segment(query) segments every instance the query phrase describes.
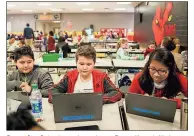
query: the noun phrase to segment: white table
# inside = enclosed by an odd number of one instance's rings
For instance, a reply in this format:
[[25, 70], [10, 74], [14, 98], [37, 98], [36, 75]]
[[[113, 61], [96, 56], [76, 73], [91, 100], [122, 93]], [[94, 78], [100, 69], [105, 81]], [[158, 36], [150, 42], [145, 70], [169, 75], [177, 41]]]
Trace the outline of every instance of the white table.
[[122, 69], [135, 68], [139, 68], [140, 69], [144, 67], [147, 61], [145, 60], [125, 60], [117, 59], [113, 59], [113, 64], [116, 69]]
[[101, 131], [102, 130], [122, 130], [121, 122], [120, 120], [120, 116], [117, 103], [111, 104], [107, 104], [103, 105], [103, 107], [102, 120], [98, 121], [92, 121], [80, 122], [62, 123], [55, 123], [54, 118], [53, 105], [49, 103], [47, 98], [43, 98], [43, 113], [44, 121], [40, 122], [39, 124], [47, 130], [64, 130], [64, 128], [71, 127], [83, 126], [90, 125], [98, 125]]
[[[112, 53], [116, 53], [117, 51], [117, 49], [107, 48], [108, 49], [102, 48], [100, 49], [95, 49], [97, 53], [105, 53], [109, 52]], [[133, 53], [136, 54], [143, 54], [143, 51], [139, 49], [125, 49], [128, 53], [133, 54]], [[71, 49], [71, 53], [75, 53], [77, 50], [78, 49]]]
[[[44, 62], [43, 63], [42, 58], [40, 58], [36, 60], [35, 63], [36, 64], [43, 68], [76, 68], [76, 62], [74, 58], [66, 58], [61, 61], [55, 62]], [[104, 58], [102, 59], [98, 58], [96, 59], [95, 68], [104, 68], [102, 69], [111, 68], [113, 67], [112, 64], [111, 59], [104, 59]]]

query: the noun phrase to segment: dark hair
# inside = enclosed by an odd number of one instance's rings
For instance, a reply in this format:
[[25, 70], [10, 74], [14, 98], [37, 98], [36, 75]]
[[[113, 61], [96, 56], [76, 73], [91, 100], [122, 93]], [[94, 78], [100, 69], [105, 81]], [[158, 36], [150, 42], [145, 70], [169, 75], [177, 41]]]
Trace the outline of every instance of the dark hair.
[[17, 48], [14, 52], [14, 59], [15, 61], [19, 60], [22, 56], [30, 56], [34, 61], [34, 54], [30, 46], [24, 46], [20, 48]]
[[58, 40], [58, 43], [64, 42], [65, 40], [65, 38], [61, 36], [60, 36]]
[[85, 35], [83, 36], [88, 36], [88, 35], [85, 30], [84, 28], [82, 31], [82, 36]]
[[26, 25], [26, 26], [30, 26], [28, 22]]
[[176, 45], [174, 43], [174, 37], [170, 38], [172, 37], [164, 37], [163, 40], [162, 44], [167, 50], [172, 51], [176, 48]]
[[54, 35], [53, 31], [50, 31], [49, 34], [50, 36], [54, 36]]
[[148, 46], [152, 44], [154, 44], [156, 48], [156, 42], [153, 40], [149, 42], [148, 45]]
[[24, 40], [20, 40], [21, 44], [24, 45], [25, 45], [25, 41]]
[[141, 87], [147, 94], [151, 95], [153, 90], [153, 81], [150, 75], [148, 68], [153, 59], [161, 63], [167, 67], [168, 67], [169, 71], [169, 74], [167, 78], [167, 84], [164, 89], [164, 93], [162, 95], [168, 98], [170, 98], [175, 97], [180, 90], [181, 90], [181, 86], [179, 80], [177, 76], [177, 72], [180, 73], [181, 73], [177, 67], [177, 66], [172, 53], [164, 48], [161, 48], [157, 49], [151, 53], [149, 59], [145, 65], [141, 76], [139, 79], [139, 82]]
[[93, 59], [94, 63], [96, 62], [96, 50], [94, 49], [95, 48], [90, 45], [84, 45], [82, 46], [81, 46], [77, 49], [76, 54], [76, 63], [78, 60], [78, 56], [84, 56], [84, 57]]
[[9, 113], [7, 116], [7, 130], [30, 130], [32, 128], [38, 126], [36, 127], [40, 127], [39, 128], [44, 130], [44, 128], [43, 128], [37, 124], [32, 115], [26, 110], [18, 110], [20, 111]]

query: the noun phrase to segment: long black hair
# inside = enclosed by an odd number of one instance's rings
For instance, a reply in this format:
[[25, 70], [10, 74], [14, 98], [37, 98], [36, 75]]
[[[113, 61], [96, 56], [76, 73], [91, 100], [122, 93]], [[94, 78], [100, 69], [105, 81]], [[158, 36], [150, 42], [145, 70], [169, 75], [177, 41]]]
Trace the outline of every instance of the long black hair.
[[141, 76], [139, 79], [139, 82], [141, 87], [147, 94], [151, 95], [154, 87], [153, 82], [154, 82], [150, 75], [148, 67], [149, 67], [152, 60], [155, 60], [161, 63], [167, 67], [168, 67], [169, 71], [169, 74], [167, 78], [167, 83], [164, 89], [164, 91], [162, 95], [163, 96], [168, 97], [166, 98], [171, 98], [176, 96], [179, 91], [180, 93], [181, 87], [179, 80], [177, 76], [177, 72], [180, 73], [181, 73], [177, 67], [176, 62], [175, 62], [173, 54], [171, 52], [164, 48], [160, 48], [158, 49], [157, 49], [151, 53], [148, 61], [145, 65]]
[[33, 128], [34, 127], [38, 127], [42, 130], [44, 130], [44, 128], [43, 128], [35, 121], [33, 116], [31, 115], [29, 111], [25, 110], [18, 110], [20, 111], [9, 113], [7, 116], [7, 130], [29, 130]]

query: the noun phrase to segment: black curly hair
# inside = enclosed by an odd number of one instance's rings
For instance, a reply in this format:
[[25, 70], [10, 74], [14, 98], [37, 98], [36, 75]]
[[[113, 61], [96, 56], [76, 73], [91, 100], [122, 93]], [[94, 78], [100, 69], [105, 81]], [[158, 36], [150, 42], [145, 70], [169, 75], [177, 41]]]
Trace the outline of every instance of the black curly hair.
[[34, 54], [30, 46], [24, 46], [20, 48], [17, 48], [14, 52], [14, 58], [15, 62], [21, 58], [21, 57], [26, 56], [30, 56], [34, 61]]

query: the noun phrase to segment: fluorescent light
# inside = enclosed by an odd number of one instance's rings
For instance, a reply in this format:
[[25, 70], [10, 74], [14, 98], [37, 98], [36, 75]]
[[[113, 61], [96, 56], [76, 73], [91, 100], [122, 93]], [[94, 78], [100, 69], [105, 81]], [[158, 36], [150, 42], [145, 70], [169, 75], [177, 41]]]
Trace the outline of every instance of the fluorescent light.
[[64, 11], [61, 9], [49, 9], [52, 11]]
[[53, 21], [53, 23], [60, 23], [60, 21]]
[[32, 10], [21, 10], [24, 12], [32, 12]]
[[91, 3], [89, 2], [76, 2], [77, 5], [89, 5]]
[[52, 4], [48, 3], [39, 3], [36, 5], [41, 6], [50, 6]]
[[93, 11], [95, 9], [81, 9], [84, 11]]
[[113, 10], [121, 10], [119, 11], [127, 10], [124, 8], [117, 8]]
[[6, 6], [10, 7], [15, 7], [17, 5], [13, 5], [12, 6], [11, 4]]
[[131, 2], [117, 2], [117, 4], [131, 4]]

